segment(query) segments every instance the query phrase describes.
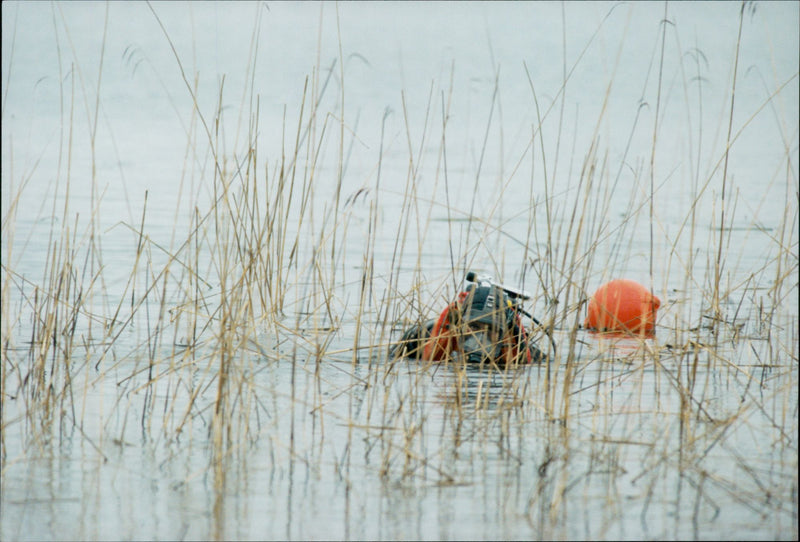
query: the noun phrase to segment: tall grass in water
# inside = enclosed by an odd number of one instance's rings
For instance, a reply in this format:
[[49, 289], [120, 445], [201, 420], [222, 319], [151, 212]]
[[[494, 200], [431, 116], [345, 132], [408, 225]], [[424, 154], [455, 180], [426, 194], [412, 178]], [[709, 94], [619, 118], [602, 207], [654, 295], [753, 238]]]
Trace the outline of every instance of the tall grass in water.
[[[797, 341], [795, 326], [778, 308], [797, 295], [797, 200], [789, 197], [778, 227], [771, 234], [771, 278], [754, 272], [745, 282], [725, 282], [731, 254], [730, 179], [715, 166], [704, 178], [700, 173], [700, 130], [686, 134], [698, 140], [690, 205], [677, 234], [667, 234], [652, 200], [673, 175], [654, 160], [659, 142], [654, 134], [649, 166], [636, 165], [630, 185], [649, 189], [625, 191], [621, 186], [626, 155], [618, 164], [600, 141], [607, 101], [620, 81], [612, 74], [598, 118], [575, 118], [594, 131], [586, 149], [573, 144], [566, 174], [561, 139], [571, 67], [564, 66], [564, 84], [548, 109], [541, 108], [535, 80], [527, 74], [536, 115], [527, 149], [483, 210], [459, 208], [448, 151], [454, 146], [449, 120], [453, 87], [430, 90], [425, 111], [410, 110], [401, 95], [405, 179], [386, 182], [384, 115], [372, 182], [347, 195], [347, 148], [357, 137], [344, 114], [344, 60], [340, 54], [328, 70], [316, 68], [304, 85], [299, 110], [285, 112], [281, 153], [259, 148], [259, 100], [252, 88], [242, 98], [244, 144], [231, 153], [225, 150], [224, 78], [212, 113], [201, 111], [198, 91], [175, 54], [193, 110], [186, 156], [209, 156], [210, 202], [175, 210], [191, 216], [188, 226], [176, 220], [170, 245], [159, 243], [150, 227], [147, 195], [138, 222], [115, 227], [130, 231], [130, 254], [121, 289], [112, 289], [95, 216], [87, 224], [70, 210], [74, 89], [64, 89], [64, 201], [55, 194], [42, 277], [22, 277], [13, 267], [19, 245], [14, 231], [27, 176], [11, 169], [4, 182], [2, 320], [2, 450], [11, 431], [24, 441], [23, 449], [44, 448], [76, 434], [104, 456], [105, 440], [123, 445], [137, 439], [175, 444], [198, 441], [208, 448], [216, 495], [224, 495], [230, 456], [245, 457], [247, 446], [264, 446], [276, 461], [317, 474], [330, 468], [350, 491], [360, 471], [398, 485], [477, 483], [473, 458], [497, 455], [504, 464], [535, 470], [535, 484], [520, 491], [515, 503], [543, 539], [563, 533], [579, 490], [599, 493], [591, 479], [606, 477], [600, 497], [609, 502], [605, 530], [625, 503], [615, 485], [623, 480], [637, 487], [643, 524], [661, 489], [677, 478], [678, 491], [691, 492], [697, 510], [714, 504], [720, 490], [738, 501], [756, 499], [760, 510], [770, 510], [770, 488], [763, 473], [735, 449], [728, 454], [755, 485], [736, 483], [708, 466], [706, 459], [757, 416], [780, 454], [795, 446]], [[557, 339], [551, 363], [532, 367], [468, 367], [389, 358], [388, 348], [406, 327], [435, 316], [457, 293], [466, 271], [474, 266], [537, 292], [530, 306], [543, 323], [541, 347], [547, 345], [545, 331]], [[653, 292], [665, 298], [657, 338], [631, 337], [615, 340], [589, 335], [580, 327], [587, 297], [598, 283], [626, 270], [637, 230], [650, 230], [650, 254], [664, 246], [667, 268], [678, 266], [681, 278], [655, 282], [652, 259], [649, 266]], [[509, 218], [503, 212], [522, 164], [531, 164], [527, 214]], [[473, 185], [480, 186], [502, 79], [496, 77]], [[437, 226], [447, 230], [447, 268], [430, 270], [425, 253]], [[720, 218], [705, 224], [697, 210], [720, 182]], [[321, 105], [338, 64], [338, 110], [332, 115]], [[726, 164], [734, 139], [731, 98], [725, 150], [710, 161]], [[395, 224], [383, 224], [383, 207], [389, 197], [400, 203]], [[335, 169], [319, 166], [330, 144], [338, 149]], [[505, 253], [493, 249], [502, 233], [514, 246]], [[795, 180], [787, 145], [786, 192]], [[321, 196], [320, 183], [335, 183], [334, 197]], [[625, 470], [630, 455], [642, 460], [638, 471]], [[689, 74], [681, 73], [690, 118]], [[561, 108], [554, 136], [547, 118]], [[705, 244], [709, 261], [698, 261], [697, 248]], [[659, 45], [666, 48], [669, 27], [665, 22]], [[419, 182], [432, 168], [432, 186]], [[739, 402], [721, 400], [719, 394], [734, 394]], [[214, 511], [224, 521], [221, 499]], [[638, 114], [629, 136], [638, 134]], [[277, 371], [277, 383], [263, 376]], [[679, 298], [701, 296], [701, 303]]]

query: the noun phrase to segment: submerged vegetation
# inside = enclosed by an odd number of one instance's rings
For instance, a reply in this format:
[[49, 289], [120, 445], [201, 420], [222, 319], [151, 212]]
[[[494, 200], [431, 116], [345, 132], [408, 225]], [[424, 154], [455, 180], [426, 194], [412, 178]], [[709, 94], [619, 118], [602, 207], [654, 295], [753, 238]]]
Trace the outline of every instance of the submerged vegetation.
[[[730, 164], [738, 137], [797, 85], [797, 73], [776, 83], [744, 120], [738, 112], [740, 37], [752, 16], [743, 4], [720, 144], [704, 149], [703, 107], [702, 51], [682, 54], [674, 25], [662, 23], [643, 95], [621, 156], [604, 139], [610, 100], [619, 84], [613, 68], [597, 117], [574, 117], [592, 135], [587, 145], [565, 139], [573, 65], [565, 65], [561, 88], [545, 98], [527, 65], [521, 66], [534, 116], [520, 146], [497, 141], [503, 80], [497, 70], [490, 102], [481, 105], [481, 137], [472, 166], [454, 165], [453, 84], [430, 88], [423, 109], [412, 110], [399, 90], [401, 110], [384, 112], [374, 140], [365, 145], [345, 104], [349, 98], [343, 46], [329, 66], [316, 65], [298, 90], [299, 105], [281, 111], [282, 125], [264, 127], [259, 89], [246, 85], [235, 124], [224, 110], [230, 91], [222, 78], [211, 109], [153, 5], [152, 10], [183, 82], [181, 102], [191, 105], [183, 170], [173, 221], [145, 189], [134, 220], [106, 219], [103, 183], [96, 173], [95, 139], [102, 116], [99, 75], [96, 96], [75, 76], [60, 79], [60, 144], [53, 191], [43, 203], [43, 219], [32, 218], [29, 192], [38, 172], [12, 160], [16, 133], [3, 136], [1, 451], [4, 494], [20, 481], [16, 473], [34, 458], [59, 457], [75, 445], [102, 464], [120, 462], [133, 450], [151, 450], [161, 468], [183, 456], [202, 457], [171, 479], [174, 489], [211, 482], [214, 501], [204, 526], [183, 527], [188, 537], [263, 537], [262, 530], [237, 531], [232, 517], [254, 519], [224, 505], [232, 492], [255, 492], [246, 483], [256, 456], [290, 480], [280, 493], [282, 526], [266, 537], [390, 537], [401, 530], [355, 519], [376, 492], [390, 499], [441, 492], [468, 504], [449, 518], [474, 513], [501, 526], [498, 538], [725, 537], [797, 538], [798, 328], [798, 236], [797, 119], [772, 123], [785, 145], [769, 163], [769, 187], [784, 187], [785, 200], [766, 224], [748, 184], [761, 180], [734, 178]], [[476, 268], [535, 293], [529, 306], [546, 329], [536, 331], [552, 363], [502, 369], [425, 363], [388, 356], [405, 329], [435, 316], [460, 290], [465, 271]], [[581, 329], [588, 295], [605, 280], [636, 272], [663, 301], [655, 338], [596, 335]], [[301, 476], [331, 488], [343, 530], [319, 531], [307, 525], [291, 479]], [[689, 118], [680, 135], [688, 160], [679, 168], [662, 162], [667, 110]], [[421, 528], [420, 511], [409, 537], [493, 537], [450, 520], [447, 533]], [[28, 537], [10, 517], [26, 498], [2, 504], [2, 538]], [[72, 146], [84, 104], [89, 122], [89, 150]], [[91, 182], [76, 181], [71, 160], [89, 155]], [[68, 530], [65, 537], [125, 536], [117, 532]], [[679, 61], [666, 72], [663, 52], [677, 47]], [[667, 207], [657, 203], [674, 184], [679, 187]], [[281, 133], [277, 146], [263, 142], [263, 132]], [[644, 155], [632, 156], [636, 141], [645, 139]], [[490, 152], [506, 167], [489, 168]], [[256, 50], [261, 10], [251, 39]], [[245, 79], [253, 77], [255, 51]], [[479, 486], [481, 502], [469, 502]]]

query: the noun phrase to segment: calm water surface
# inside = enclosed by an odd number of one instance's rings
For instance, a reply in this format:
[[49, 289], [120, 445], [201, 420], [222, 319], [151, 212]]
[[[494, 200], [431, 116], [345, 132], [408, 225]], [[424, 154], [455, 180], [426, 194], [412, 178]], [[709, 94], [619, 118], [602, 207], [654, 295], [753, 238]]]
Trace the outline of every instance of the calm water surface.
[[[797, 538], [798, 302], [798, 3], [720, 3], [272, 3], [2, 3], [3, 433], [0, 539], [486, 539]], [[233, 378], [244, 385], [232, 396], [228, 446], [218, 447], [211, 429], [217, 389], [215, 331], [206, 332], [196, 349], [184, 349], [191, 332], [179, 315], [192, 288], [171, 259], [219, 194], [218, 173], [238, 187], [257, 147], [255, 174], [269, 202], [279, 171], [296, 165], [297, 195], [281, 201], [288, 239], [299, 239], [295, 266], [286, 269], [283, 316], [265, 318], [235, 359]], [[477, 269], [533, 292], [528, 310], [557, 320], [554, 336], [560, 354], [552, 365], [505, 373], [388, 363], [385, 346], [410, 320], [433, 317], [453, 295], [467, 269]], [[44, 269], [55, 235], [68, 229], [73, 251], [97, 250], [73, 272], [94, 277], [90, 316], [76, 321], [70, 392], [45, 430], [25, 393], [30, 339], [38, 325], [30, 301], [48, 286]], [[655, 339], [614, 341], [571, 329], [583, 318], [576, 295], [619, 275], [647, 283], [664, 302]], [[205, 300], [220, 298], [220, 256], [198, 252]], [[720, 254], [720, 302], [726, 325], [716, 336], [704, 328]], [[108, 349], [93, 343], [118, 309], [131, 321]], [[154, 347], [150, 340], [162, 305], [175, 323]], [[173, 278], [162, 291], [159, 272], [167, 265]], [[136, 261], [142, 223], [147, 248]], [[212, 226], [205, 224], [203, 243], [213, 246]], [[311, 209], [300, 220], [301, 195]]]

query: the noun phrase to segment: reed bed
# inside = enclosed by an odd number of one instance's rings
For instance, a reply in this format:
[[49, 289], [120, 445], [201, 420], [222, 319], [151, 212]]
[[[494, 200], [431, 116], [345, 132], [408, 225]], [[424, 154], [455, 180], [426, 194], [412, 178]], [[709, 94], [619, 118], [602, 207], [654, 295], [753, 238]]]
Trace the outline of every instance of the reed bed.
[[[611, 156], [600, 135], [607, 109], [581, 123], [596, 128], [588, 148], [572, 147], [558, 138], [565, 120], [552, 121], [563, 96], [546, 109], [525, 66], [536, 116], [523, 151], [503, 173], [484, 171], [500, 114], [496, 77], [470, 197], [455, 188], [449, 109], [455, 88], [431, 88], [425, 110], [398, 110], [403, 136], [388, 141], [385, 114], [367, 180], [348, 178], [357, 121], [344, 117], [347, 90], [342, 49], [329, 67], [316, 66], [303, 84], [299, 109], [285, 110], [280, 149], [261, 149], [260, 96], [251, 86], [243, 94], [235, 127], [223, 109], [228, 93], [223, 79], [212, 111], [199, 106], [204, 101], [163, 25], [193, 109], [186, 147], [187, 175], [208, 186], [208, 199], [179, 207], [169, 241], [162, 239], [146, 193], [137, 219], [101, 229], [103, 197], [92, 192], [91, 217], [72, 211], [70, 156], [76, 90], [62, 87], [64, 148], [59, 187], [50, 200], [43, 263], [34, 275], [21, 271], [26, 242], [17, 236], [27, 176], [10, 165], [3, 175], [2, 358], [0, 433], [4, 485], [30, 457], [56, 457], [76, 445], [104, 465], [129, 448], [151, 451], [164, 467], [183, 455], [203, 458], [173, 477], [175, 492], [206, 479], [214, 494], [207, 530], [182, 533], [216, 538], [253, 537], [231, 526], [242, 513], [227, 506], [225, 496], [246, 487], [254, 462], [265, 461], [290, 481], [279, 493], [286, 528], [269, 536], [311, 537], [292, 480], [331, 480], [345, 519], [340, 538], [396, 535], [353, 521], [365, 505], [360, 492], [441, 492], [464, 503], [476, 485], [490, 488], [464, 510], [510, 528], [498, 537], [573, 538], [738, 536], [764, 521], [772, 538], [797, 537], [798, 242], [796, 133], [785, 133], [784, 167], [773, 182], [786, 184], [786, 204], [771, 230], [754, 220], [746, 226], [764, 248], [763, 268], [747, 268], [734, 235], [740, 212], [727, 166], [737, 133], [733, 122], [738, 72], [732, 73], [725, 145], [702, 174], [699, 144], [688, 170], [689, 202], [676, 222], [652, 204], [675, 173], [657, 163], [658, 125], [653, 125], [651, 154], [634, 166]], [[476, 369], [453, 363], [434, 364], [388, 355], [406, 327], [431, 319], [456, 295], [469, 269], [479, 269], [536, 293], [529, 305], [544, 325], [533, 330], [552, 362], [532, 366]], [[597, 284], [627, 271], [643, 255], [650, 289], [664, 300], [656, 337], [593, 335], [582, 328], [586, 302]], [[109, 253], [108, 234], [126, 239], [126, 254]], [[689, 59], [679, 75], [691, 114]], [[490, 199], [477, 196], [491, 174], [497, 178]], [[226, 147], [226, 128], [240, 135], [234, 151]], [[658, 47], [670, 47], [668, 24], [664, 24]], [[656, 59], [659, 116], [662, 68]], [[423, 529], [405, 536], [437, 536]], [[629, 133], [638, 134], [638, 115]], [[445, 536], [466, 536], [456, 528]]]

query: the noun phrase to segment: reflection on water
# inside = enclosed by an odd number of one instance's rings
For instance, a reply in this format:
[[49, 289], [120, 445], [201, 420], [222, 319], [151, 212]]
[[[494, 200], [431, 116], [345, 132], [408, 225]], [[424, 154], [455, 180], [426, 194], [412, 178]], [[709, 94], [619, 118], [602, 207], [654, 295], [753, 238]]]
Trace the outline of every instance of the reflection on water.
[[[127, 393], [125, 411], [113, 410], [114, 393], [88, 395], [86, 407], [107, 419], [105, 433], [89, 426], [98, 417], [86, 416], [87, 424], [53, 436], [49, 442], [29, 443], [25, 455], [9, 454], [4, 469], [4, 517], [4, 536], [34, 539], [56, 537], [69, 539], [162, 536], [172, 538], [443, 538], [620, 537], [631, 530], [651, 537], [693, 537], [710, 528], [724, 536], [756, 535], [766, 529], [788, 536], [792, 522], [791, 493], [783, 478], [796, 471], [796, 452], [790, 434], [783, 434], [781, 417], [796, 412], [797, 403], [786, 403], [785, 380], [774, 369], [750, 367], [750, 376], [720, 367], [691, 372], [691, 364], [665, 354], [659, 364], [581, 359], [570, 392], [570, 415], [566, 418], [550, 418], [546, 402], [563, 403], [559, 382], [550, 387], [555, 397], [547, 397], [546, 367], [534, 366], [505, 373], [442, 366], [420, 369], [409, 362], [388, 375], [334, 362], [304, 368], [297, 377], [294, 401], [289, 390], [291, 364], [280, 362], [257, 367], [250, 378], [259, 405], [250, 413], [249, 428], [235, 445], [221, 452], [209, 449], [207, 411], [178, 438], [165, 440], [158, 430], [172, 406], [156, 392], [148, 423], [156, 429], [145, 432], [140, 425], [142, 398]], [[14, 447], [26, 440], [16, 425], [5, 432]], [[685, 405], [679, 390], [703, 387]], [[551, 369], [551, 378], [564, 378], [565, 371]], [[365, 380], [376, 377], [377, 382], [365, 390]], [[95, 442], [86, 435], [106, 435]]]
[[[3, 3], [2, 259], [2, 487], [0, 539], [460, 539], [797, 538], [797, 225], [798, 4], [351, 4]], [[388, 359], [387, 350], [409, 324], [433, 317], [452, 299], [468, 269], [476, 269], [535, 293], [527, 308], [552, 329], [558, 351], [552, 363], [511, 368], [461, 366]], [[645, 338], [598, 335], [581, 330], [587, 293], [619, 275], [647, 284], [662, 300], [656, 335]]]

